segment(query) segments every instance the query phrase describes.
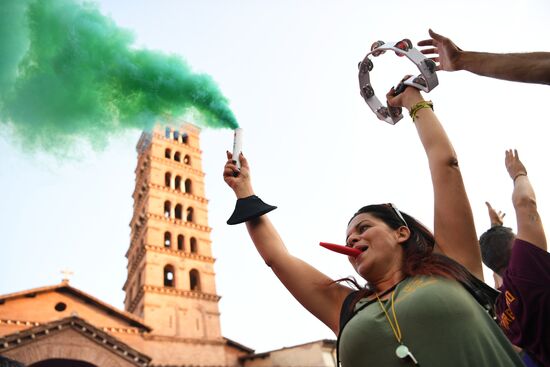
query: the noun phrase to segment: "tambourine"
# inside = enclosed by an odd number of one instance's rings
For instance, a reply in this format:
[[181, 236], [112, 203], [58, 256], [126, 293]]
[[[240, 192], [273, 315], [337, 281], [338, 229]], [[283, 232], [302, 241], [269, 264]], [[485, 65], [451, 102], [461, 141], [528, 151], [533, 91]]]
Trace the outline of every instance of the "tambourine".
[[415, 64], [420, 72], [418, 76], [412, 76], [400, 82], [395, 89], [395, 95], [401, 94], [407, 86], [412, 86], [425, 92], [429, 92], [438, 85], [438, 79], [436, 73], [436, 65], [434, 61], [428, 58], [413, 46], [409, 39], [404, 39], [398, 42], [389, 42], [377, 41], [371, 46], [371, 50], [359, 64], [359, 82], [361, 95], [365, 100], [367, 104], [379, 119], [393, 125], [403, 118], [402, 108], [398, 107], [384, 106], [376, 96], [370, 81], [369, 73], [373, 68], [373, 63], [369, 56], [377, 57], [387, 51], [394, 51], [396, 55], [401, 57], [405, 56]]

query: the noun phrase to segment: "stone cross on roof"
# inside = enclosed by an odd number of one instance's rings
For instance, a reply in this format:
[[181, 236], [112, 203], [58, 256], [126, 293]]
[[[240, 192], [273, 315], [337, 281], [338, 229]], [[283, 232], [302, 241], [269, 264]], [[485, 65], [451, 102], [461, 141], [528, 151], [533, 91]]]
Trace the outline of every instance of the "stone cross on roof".
[[63, 276], [62, 282], [64, 283], [68, 283], [70, 279], [68, 278], [72, 275], [74, 275], [74, 272], [73, 272], [68, 269], [65, 269], [60, 272], [64, 275]]

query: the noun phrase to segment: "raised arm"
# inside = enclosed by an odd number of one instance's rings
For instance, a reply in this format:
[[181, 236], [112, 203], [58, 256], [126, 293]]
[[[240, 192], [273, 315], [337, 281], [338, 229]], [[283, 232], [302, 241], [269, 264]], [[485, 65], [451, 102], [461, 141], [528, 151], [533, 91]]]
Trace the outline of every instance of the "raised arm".
[[488, 214], [490, 219], [491, 225], [491, 227], [502, 226], [504, 222], [503, 221], [506, 214], [499, 210], [498, 212], [493, 208], [489, 202], [485, 202], [486, 205], [488, 209]]
[[546, 251], [547, 249], [547, 243], [541, 219], [537, 210], [537, 205], [534, 190], [528, 178], [526, 169], [520, 160], [517, 150], [507, 150], [505, 156], [505, 164], [508, 172], [513, 181], [514, 187], [512, 196], [512, 200], [516, 214], [517, 224], [517, 238], [524, 240]]
[[428, 46], [420, 51], [428, 56], [438, 64], [438, 70], [452, 71], [465, 70], [480, 75], [505, 80], [532, 83], [550, 84], [550, 52], [511, 53], [501, 54], [481, 52], [464, 51], [460, 48], [450, 39], [434, 32], [430, 28], [429, 33], [431, 38], [418, 42], [418, 46]]
[[[332, 330], [337, 336], [339, 331], [339, 320], [340, 308], [346, 296], [351, 292], [349, 288], [334, 282], [327, 276], [305, 262], [289, 253], [278, 233], [267, 216], [263, 215], [246, 223], [249, 234], [259, 253], [265, 262], [289, 291], [304, 307]], [[240, 155], [241, 170], [239, 171], [233, 161], [231, 153], [227, 152], [227, 160], [224, 170], [224, 180], [234, 191], [238, 199], [246, 198], [254, 194], [251, 183], [249, 166], [245, 156]]]
[[[483, 276], [480, 251], [472, 212], [458, 164], [456, 153], [444, 129], [431, 108], [422, 108], [417, 110], [413, 119], [419, 136], [427, 156], [432, 180], [434, 195], [434, 234], [437, 245], [436, 249], [463, 265], [473, 274], [483, 281]], [[404, 92], [396, 97], [392, 96], [393, 88], [387, 96], [390, 106], [401, 106], [406, 108], [410, 111], [426, 104], [419, 91], [412, 87], [407, 87]]]

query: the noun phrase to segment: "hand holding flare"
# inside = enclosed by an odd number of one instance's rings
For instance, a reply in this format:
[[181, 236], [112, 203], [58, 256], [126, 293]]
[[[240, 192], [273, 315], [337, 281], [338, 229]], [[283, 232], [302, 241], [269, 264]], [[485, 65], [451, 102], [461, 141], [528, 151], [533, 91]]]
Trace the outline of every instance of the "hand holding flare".
[[320, 242], [320, 246], [339, 253], [350, 256], [355, 257], [359, 256], [362, 252], [361, 250], [355, 248], [334, 244], [324, 242]]

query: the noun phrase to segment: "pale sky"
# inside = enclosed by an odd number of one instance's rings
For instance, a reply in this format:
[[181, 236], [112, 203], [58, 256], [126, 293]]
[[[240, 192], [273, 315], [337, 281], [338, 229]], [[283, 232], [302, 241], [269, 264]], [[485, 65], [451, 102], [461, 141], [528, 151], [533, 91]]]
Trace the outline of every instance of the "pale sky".
[[[210, 74], [219, 84], [244, 131], [243, 151], [250, 161], [256, 194], [279, 208], [270, 215], [290, 251], [336, 279], [355, 274], [344, 256], [319, 248], [319, 241], [343, 243], [347, 221], [356, 209], [366, 204], [392, 202], [432, 228], [433, 199], [427, 161], [410, 119], [406, 117], [394, 127], [378, 120], [359, 95], [357, 65], [375, 40], [396, 41], [406, 37], [415, 42], [425, 38], [429, 27], [453, 39], [464, 50], [503, 52], [549, 51], [548, 30], [550, 3], [544, 0], [463, 1], [446, 4], [440, 1], [361, 1], [192, 1], [98, 0], [101, 11], [135, 33], [137, 46], [182, 56], [195, 70]], [[0, 133], [0, 192], [4, 193], [0, 206], [1, 257], [0, 294], [60, 283], [64, 267], [75, 271], [70, 284], [123, 310], [126, 252], [129, 240], [138, 130], [114, 138], [103, 152], [94, 152], [83, 144], [75, 159], [60, 161], [46, 155], [23, 153], [5, 130]], [[515, 218], [511, 202], [512, 185], [504, 166], [504, 149], [517, 147], [535, 188], [543, 221], [550, 217], [548, 116], [549, 86], [520, 84], [479, 77], [466, 72], [438, 73], [440, 84], [428, 96], [453, 143], [459, 159], [479, 235], [490, 226], [484, 200], [507, 213], [505, 224], [515, 229]], [[232, 131], [203, 129], [200, 135], [214, 253], [223, 335], [260, 352], [324, 338], [335, 338], [331, 331], [312, 316], [294, 300], [257, 255], [243, 225], [231, 226], [224, 224], [234, 207], [234, 195], [221, 179], [226, 150], [232, 146]], [[418, 72], [412, 63], [388, 53], [373, 60], [372, 80], [377, 96], [382, 96], [406, 74]], [[485, 280], [492, 285], [489, 271]]]

